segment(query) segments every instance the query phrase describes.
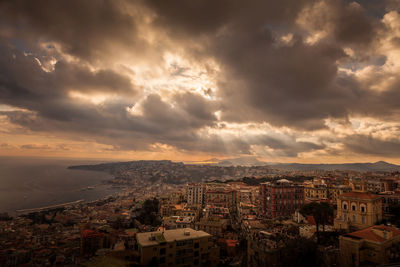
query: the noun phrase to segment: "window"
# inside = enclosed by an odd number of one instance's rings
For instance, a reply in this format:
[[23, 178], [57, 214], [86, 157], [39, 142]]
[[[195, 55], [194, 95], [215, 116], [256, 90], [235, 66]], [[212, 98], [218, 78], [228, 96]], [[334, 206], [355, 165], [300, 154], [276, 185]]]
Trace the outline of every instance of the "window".
[[361, 208], [361, 212], [364, 212], [362, 213], [366, 212], [366, 208], [365, 205], [362, 205]]
[[166, 253], [166, 248], [161, 248], [160, 251], [160, 255], [165, 255]]
[[365, 216], [362, 216], [362, 224], [365, 224]]
[[160, 260], [160, 264], [161, 264], [165, 263], [166, 259], [165, 257], [161, 257]]
[[346, 210], [347, 210], [347, 204], [345, 202], [343, 205], [343, 209]]
[[357, 221], [356, 220], [356, 216], [355, 215], [351, 216], [353, 217], [353, 222]]
[[352, 205], [352, 211], [356, 211], [356, 205]]
[[197, 242], [195, 243], [194, 244], [194, 248], [199, 248], [199, 243]]

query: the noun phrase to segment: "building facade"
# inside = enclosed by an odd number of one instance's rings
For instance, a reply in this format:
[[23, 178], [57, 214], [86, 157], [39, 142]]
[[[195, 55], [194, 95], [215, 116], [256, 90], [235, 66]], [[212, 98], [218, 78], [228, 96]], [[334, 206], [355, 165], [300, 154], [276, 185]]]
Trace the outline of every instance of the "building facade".
[[341, 266], [345, 267], [374, 266], [381, 266], [385, 265], [392, 266], [399, 266], [397, 265], [389, 265], [400, 261], [400, 230], [396, 228], [383, 225], [377, 225], [344, 235], [339, 237]]
[[265, 217], [270, 218], [274, 218], [282, 216], [286, 217], [290, 216], [295, 213], [296, 209], [299, 209], [304, 203], [304, 186], [295, 184], [285, 179], [282, 179], [272, 183], [262, 183], [260, 186], [260, 192], [262, 200], [262, 213]]
[[352, 187], [348, 185], [332, 185], [328, 187], [328, 198], [331, 202], [332, 204], [336, 205], [338, 200], [339, 196], [345, 193], [351, 192], [352, 191]]
[[305, 201], [310, 201], [308, 202], [314, 201], [328, 200], [328, 187], [325, 185], [316, 185], [312, 184], [304, 187]]
[[211, 188], [206, 191], [206, 205], [209, 206], [222, 207], [230, 209], [228, 210], [232, 210], [236, 209], [237, 197], [237, 191], [232, 189], [218, 188]]
[[383, 215], [387, 217], [390, 217], [390, 208], [392, 205], [397, 206], [395, 205], [400, 205], [400, 190], [395, 190], [397, 191], [388, 191], [380, 193], [379, 194], [382, 198], [382, 203]]
[[217, 266], [219, 255], [219, 249], [213, 245], [212, 236], [206, 232], [194, 230], [190, 228], [185, 228], [183, 229], [166, 230], [163, 232], [153, 232], [139, 233], [136, 235], [137, 241], [137, 249], [140, 256], [139, 259], [141, 266], [157, 266], [161, 267], [168, 266]]
[[199, 204], [202, 206], [204, 206], [205, 200], [205, 185], [201, 184], [196, 184], [190, 183], [192, 184], [188, 184], [186, 188], [186, 192], [187, 204], [191, 205], [195, 204]]
[[334, 221], [334, 227], [337, 229], [351, 230], [352, 229], [362, 229], [367, 227], [372, 226], [382, 220], [382, 198], [378, 195], [371, 193], [359, 191], [351, 191], [353, 192], [346, 193], [339, 196], [337, 203], [337, 215]]

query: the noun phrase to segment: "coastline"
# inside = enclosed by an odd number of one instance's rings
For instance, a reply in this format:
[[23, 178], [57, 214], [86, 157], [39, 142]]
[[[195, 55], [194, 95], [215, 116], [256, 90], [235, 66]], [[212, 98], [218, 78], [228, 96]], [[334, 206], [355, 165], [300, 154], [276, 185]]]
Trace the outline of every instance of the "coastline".
[[119, 187], [120, 191], [113, 194], [108, 195], [92, 200], [78, 199], [80, 200], [73, 201], [57, 204], [46, 206], [33, 208], [21, 209], [20, 209], [13, 211], [11, 215], [10, 212], [7, 212], [10, 217], [17, 217], [37, 212], [47, 211], [59, 208], [67, 208], [69, 207], [74, 208], [78, 205], [89, 205], [108, 200], [108, 199], [113, 198], [119, 197], [121, 195], [125, 194], [125, 193], [128, 188], [129, 187]]
[[84, 170], [76, 170], [68, 169], [71, 164], [88, 163], [86, 162], [75, 162], [56, 160], [41, 159], [34, 162], [26, 162], [20, 159], [8, 158], [3, 158], [0, 162], [0, 213], [7, 213], [11, 216], [16, 216], [19, 211], [24, 213], [28, 210], [39, 210], [54, 206], [62, 206], [82, 199], [84, 203], [98, 200], [110, 195], [115, 196], [124, 190], [124, 188], [113, 187], [111, 182], [114, 178], [113, 175], [103, 172], [96, 172]]

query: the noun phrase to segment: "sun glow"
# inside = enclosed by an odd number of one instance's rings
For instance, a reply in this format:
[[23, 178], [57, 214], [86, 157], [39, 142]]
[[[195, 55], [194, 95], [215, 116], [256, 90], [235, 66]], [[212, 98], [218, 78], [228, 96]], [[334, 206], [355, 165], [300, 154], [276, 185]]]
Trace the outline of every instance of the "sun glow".
[[104, 103], [108, 96], [106, 95], [95, 94], [95, 95], [84, 94], [80, 92], [76, 91], [70, 91], [69, 93], [69, 97], [93, 103], [93, 104], [98, 105]]

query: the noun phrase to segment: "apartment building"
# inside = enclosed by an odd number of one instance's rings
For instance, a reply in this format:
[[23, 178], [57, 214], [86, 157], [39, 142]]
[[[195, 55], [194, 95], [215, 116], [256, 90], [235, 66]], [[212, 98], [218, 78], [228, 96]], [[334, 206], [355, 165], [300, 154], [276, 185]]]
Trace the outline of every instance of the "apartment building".
[[204, 206], [205, 200], [205, 185], [203, 184], [197, 184], [191, 183], [186, 186], [186, 192], [187, 204], [191, 205], [195, 204], [199, 204], [202, 206]]
[[217, 266], [219, 255], [219, 249], [213, 244], [211, 235], [203, 231], [197, 231], [190, 228], [185, 228], [183, 229], [166, 230], [163, 232], [153, 232], [139, 233], [136, 235], [137, 241], [137, 249], [140, 256], [139, 262], [143, 266], [157, 266], [161, 267], [172, 266]]
[[262, 214], [268, 218], [274, 218], [282, 216], [286, 217], [290, 216], [295, 213], [296, 209], [299, 209], [304, 203], [304, 186], [293, 183], [285, 179], [282, 179], [272, 183], [262, 183], [260, 186], [260, 192], [262, 200]]

